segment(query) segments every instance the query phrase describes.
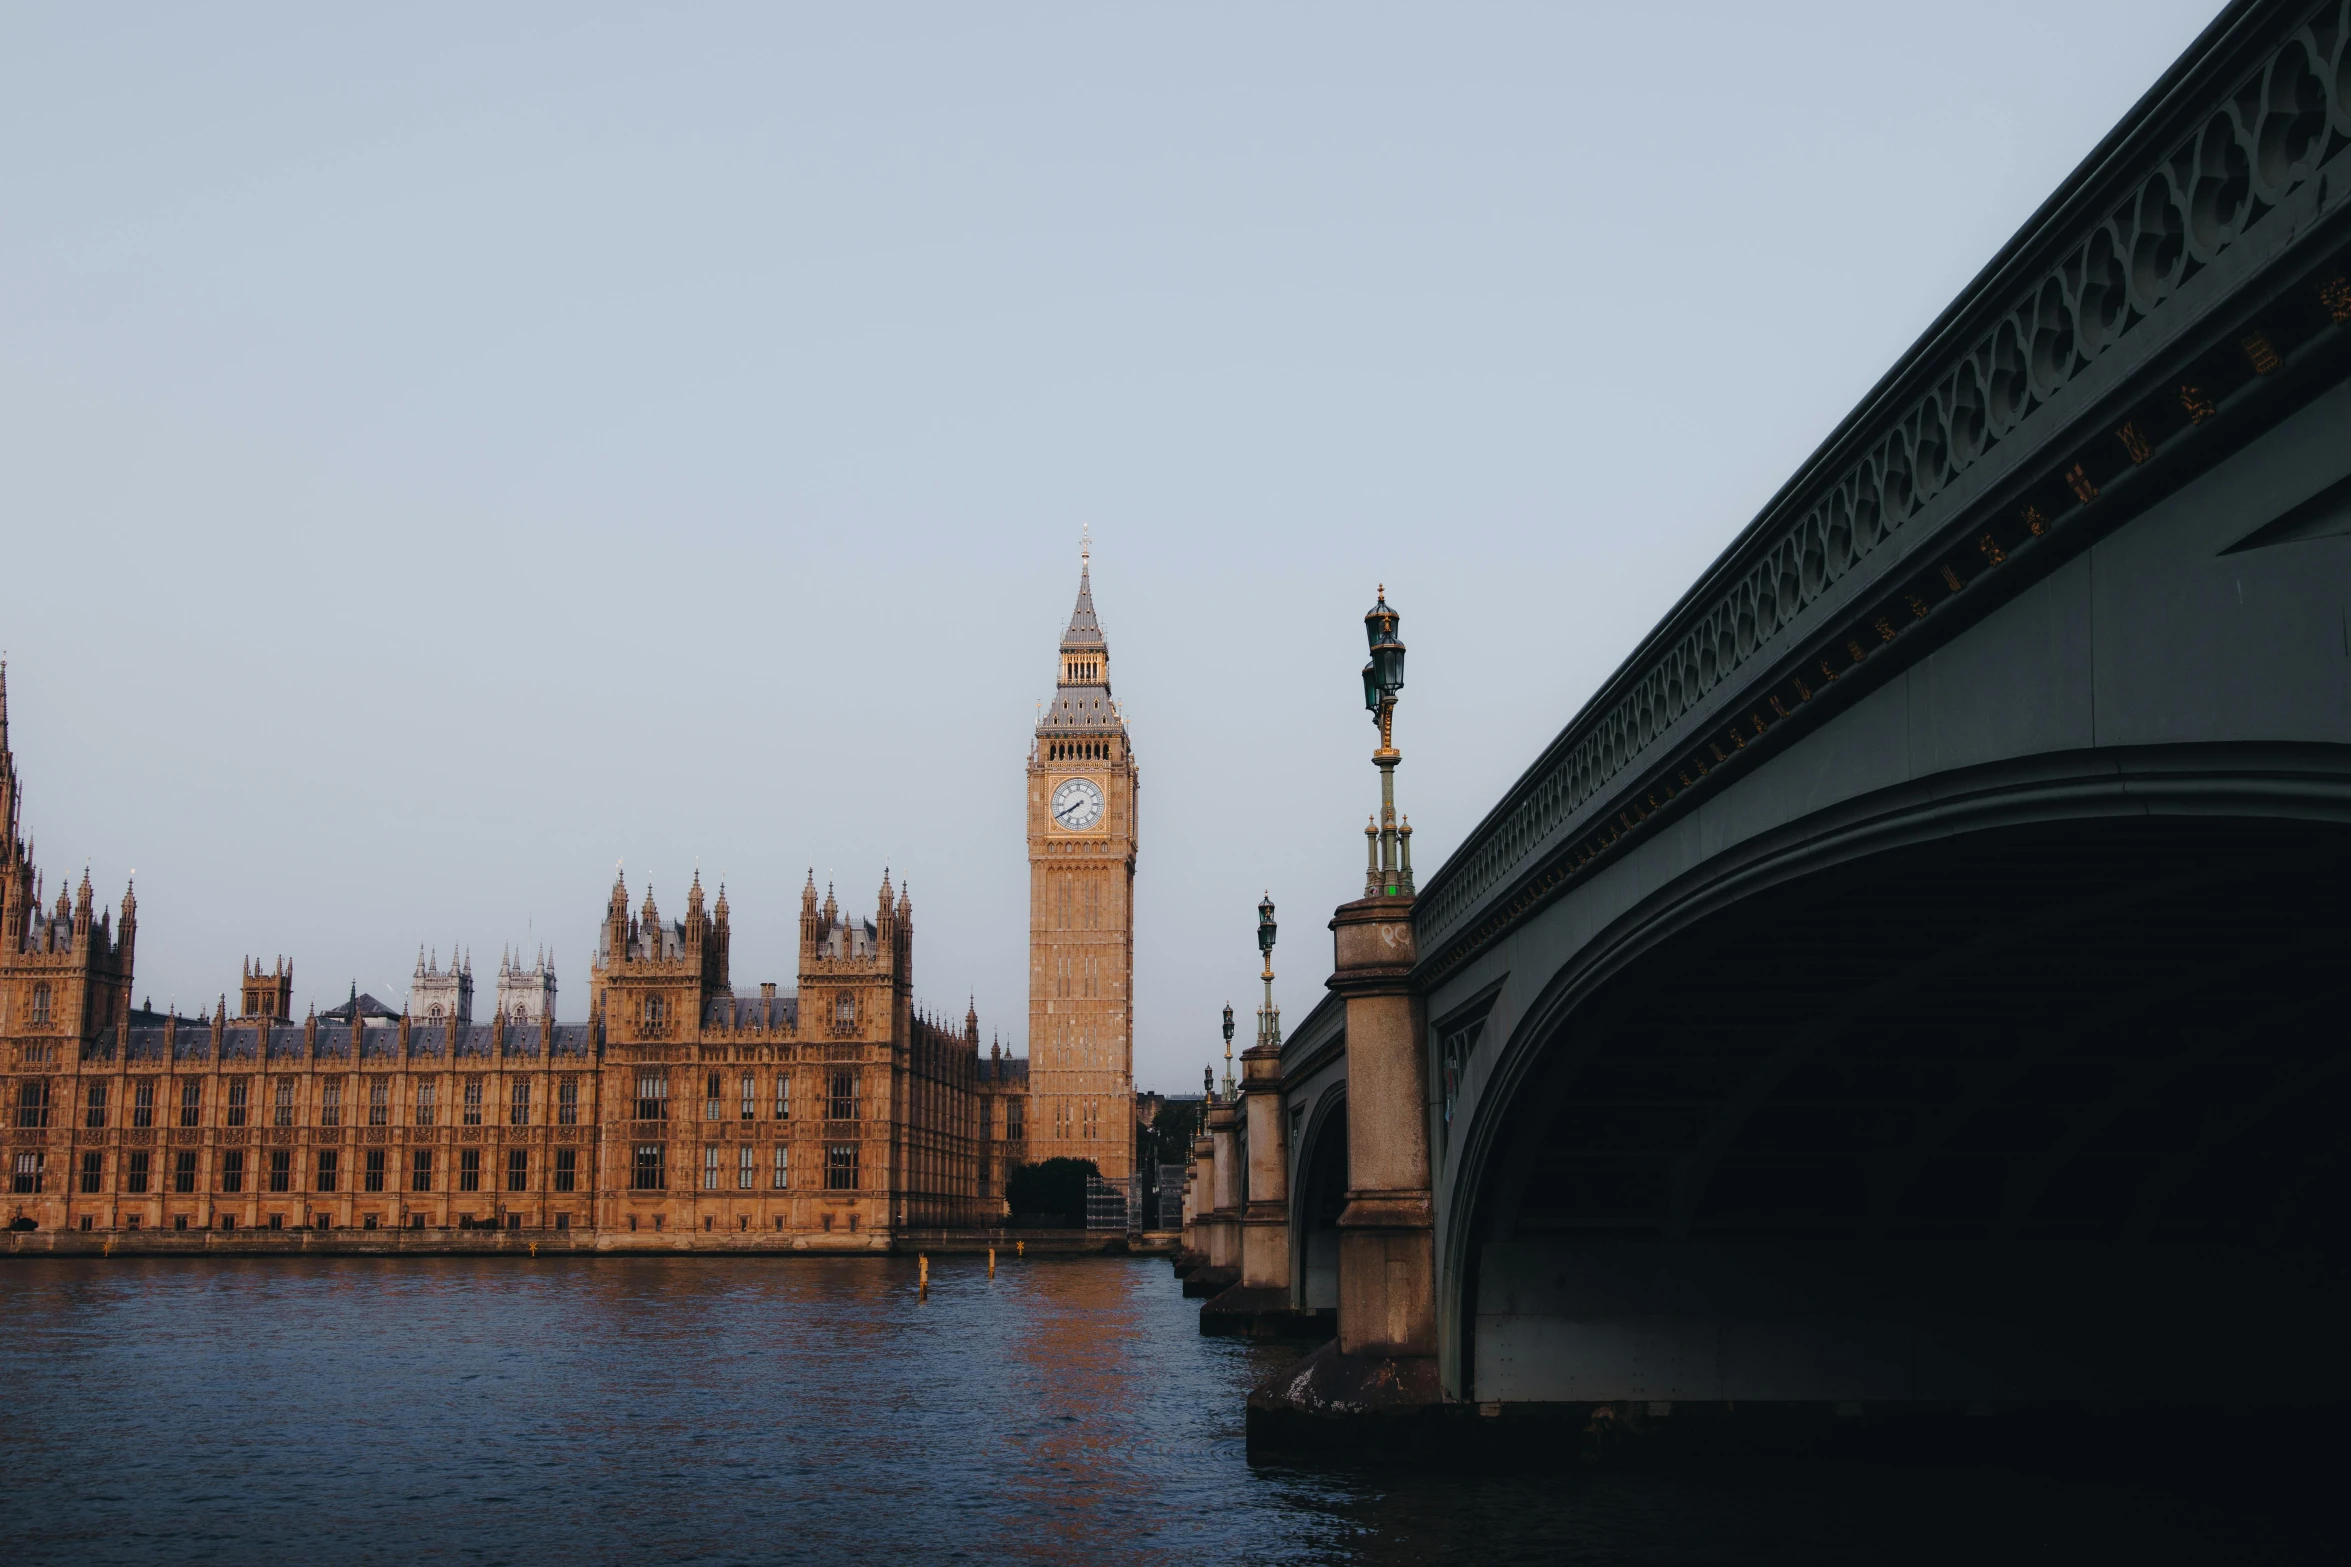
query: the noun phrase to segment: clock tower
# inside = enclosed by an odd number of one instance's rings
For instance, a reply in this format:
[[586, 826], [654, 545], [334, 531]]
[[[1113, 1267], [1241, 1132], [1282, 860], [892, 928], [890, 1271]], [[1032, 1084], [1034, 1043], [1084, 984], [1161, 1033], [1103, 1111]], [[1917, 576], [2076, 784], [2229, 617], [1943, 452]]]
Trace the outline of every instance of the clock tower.
[[1133, 880], [1136, 854], [1138, 773], [1111, 689], [1107, 647], [1090, 595], [1090, 544], [1081, 548], [1081, 574], [1075, 607], [1060, 645], [1056, 693], [1039, 720], [1027, 766], [1027, 821], [1031, 876], [1030, 1083], [1029, 1158], [1090, 1158], [1108, 1180], [1123, 1184], [1132, 1171], [1135, 1140], [1132, 1069]]

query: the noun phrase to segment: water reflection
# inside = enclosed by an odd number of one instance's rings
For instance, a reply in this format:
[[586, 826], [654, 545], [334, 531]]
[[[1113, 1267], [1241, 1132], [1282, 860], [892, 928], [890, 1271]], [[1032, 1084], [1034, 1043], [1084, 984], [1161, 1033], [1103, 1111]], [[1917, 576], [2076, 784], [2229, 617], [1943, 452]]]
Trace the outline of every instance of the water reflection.
[[0, 1443], [10, 1479], [9, 1556], [14, 1562], [298, 1561], [735, 1562], [893, 1559], [1040, 1562], [1634, 1562], [1962, 1560], [2077, 1555], [2206, 1561], [2301, 1560], [2293, 1541], [2245, 1510], [2179, 1491], [1973, 1472], [1750, 1464], [1693, 1473], [1597, 1472], [1478, 1479], [1251, 1470], [1241, 1449], [1240, 1392], [1284, 1350], [1205, 1339], [1160, 1262], [1012, 1261], [991, 1282], [980, 1259], [938, 1259], [928, 1300], [917, 1299], [911, 1259], [359, 1259], [21, 1262], [0, 1270], [0, 1370], [13, 1412]]

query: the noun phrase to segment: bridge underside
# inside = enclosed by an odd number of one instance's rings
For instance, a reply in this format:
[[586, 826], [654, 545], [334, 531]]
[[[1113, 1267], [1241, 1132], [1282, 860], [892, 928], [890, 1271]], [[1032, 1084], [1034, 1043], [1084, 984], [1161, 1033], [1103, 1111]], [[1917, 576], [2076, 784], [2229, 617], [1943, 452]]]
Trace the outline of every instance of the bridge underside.
[[2340, 1326], [2351, 1297], [2351, 1168], [2340, 1155], [2351, 1089], [2351, 824], [2246, 816], [2118, 816], [1986, 830], [1879, 853], [1758, 892], [1657, 944], [1589, 995], [1545, 1040], [1489, 1165], [1465, 1282], [1465, 1366], [1478, 1399], [2299, 1402], [2351, 1396]]

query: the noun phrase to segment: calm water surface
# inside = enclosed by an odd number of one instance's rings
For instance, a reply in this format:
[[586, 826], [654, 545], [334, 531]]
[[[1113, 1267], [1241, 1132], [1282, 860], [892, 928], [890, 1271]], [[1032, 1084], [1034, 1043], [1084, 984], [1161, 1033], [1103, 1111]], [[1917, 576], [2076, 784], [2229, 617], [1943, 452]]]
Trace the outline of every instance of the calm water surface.
[[778, 1561], [1604, 1563], [2061, 1560], [2301, 1561], [2310, 1553], [2259, 1513], [2194, 1488], [1852, 1464], [1719, 1465], [1701, 1471], [1579, 1470], [1478, 1480], [1252, 1468], [1242, 1449], [1241, 1394], [1258, 1373], [1296, 1351], [1202, 1339], [1164, 1261], [1006, 1262], [992, 1282], [980, 1260], [938, 1260], [928, 1300], [917, 1299], [912, 1260], [713, 1259], [343, 1259], [0, 1263], [0, 1456], [9, 1482], [4, 1557], [11, 1562], [751, 1562]]

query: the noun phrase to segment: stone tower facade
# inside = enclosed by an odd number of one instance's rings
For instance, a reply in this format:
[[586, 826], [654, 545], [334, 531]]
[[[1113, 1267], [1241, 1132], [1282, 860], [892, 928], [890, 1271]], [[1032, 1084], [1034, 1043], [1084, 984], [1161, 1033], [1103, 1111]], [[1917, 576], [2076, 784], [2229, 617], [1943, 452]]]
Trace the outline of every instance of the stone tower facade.
[[1028, 762], [1027, 813], [1031, 882], [1030, 1070], [1029, 1156], [1090, 1158], [1112, 1182], [1124, 1182], [1133, 1170], [1132, 892], [1136, 857], [1138, 772], [1121, 715], [1112, 698], [1107, 645], [1090, 594], [1090, 549], [1083, 551], [1077, 601], [1060, 646], [1056, 694], [1038, 723]]
[[248, 1018], [291, 1019], [292, 963], [280, 955], [270, 967], [265, 968], [257, 960], [247, 959], [242, 966], [241, 986], [242, 1016]]
[[511, 952], [502, 956], [497, 978], [496, 1003], [498, 1018], [511, 1025], [536, 1026], [539, 1020], [556, 1016], [557, 983], [553, 958], [542, 949], [528, 968], [521, 963], [519, 952]]
[[453, 944], [451, 965], [444, 971], [438, 963], [437, 950], [429, 960], [420, 948], [412, 978], [408, 1008], [411, 1017], [430, 1023], [471, 1024], [474, 982], [469, 957]]
[[[0, 1040], [5, 1040], [6, 1094], [6, 1175], [10, 1193], [36, 1193], [59, 1186], [72, 1149], [75, 1108], [69, 1072], [86, 1046], [118, 1039], [129, 1028], [136, 927], [136, 898], [126, 889], [118, 927], [109, 912], [98, 910], [87, 871], [70, 899], [61, 888], [53, 905], [45, 905], [32, 845], [19, 835], [21, 793], [9, 740], [5, 666], [0, 664]], [[20, 1203], [10, 1210], [11, 1219], [24, 1216]]]

